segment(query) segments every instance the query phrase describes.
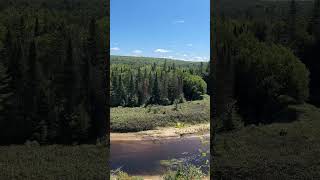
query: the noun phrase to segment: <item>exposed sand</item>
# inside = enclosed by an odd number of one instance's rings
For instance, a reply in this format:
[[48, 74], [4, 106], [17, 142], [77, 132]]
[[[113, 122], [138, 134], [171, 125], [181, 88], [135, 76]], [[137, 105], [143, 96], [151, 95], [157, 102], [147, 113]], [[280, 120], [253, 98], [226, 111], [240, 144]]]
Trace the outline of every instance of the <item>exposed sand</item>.
[[110, 140], [113, 141], [130, 141], [151, 140], [166, 139], [175, 138], [179, 138], [183, 136], [198, 135], [205, 134], [209, 132], [210, 128], [210, 123], [205, 123], [207, 124], [203, 124], [191, 125], [178, 128], [174, 127], [161, 127], [154, 130], [143, 131], [139, 132], [127, 133], [111, 133], [110, 136]]

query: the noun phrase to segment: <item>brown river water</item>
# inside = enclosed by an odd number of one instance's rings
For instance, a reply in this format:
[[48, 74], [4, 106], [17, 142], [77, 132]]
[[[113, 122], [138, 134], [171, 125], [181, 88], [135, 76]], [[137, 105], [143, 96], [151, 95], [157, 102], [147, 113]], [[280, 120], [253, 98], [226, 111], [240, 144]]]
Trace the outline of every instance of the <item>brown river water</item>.
[[[131, 175], [156, 175], [163, 174], [168, 168], [168, 167], [161, 165], [160, 160], [180, 159], [182, 164], [192, 164], [198, 167], [203, 165], [202, 170], [206, 172], [209, 168], [204, 163], [209, 159], [209, 155], [203, 156], [199, 151], [200, 148], [203, 151], [209, 151], [209, 144], [202, 143], [199, 136], [187, 136], [185, 137], [169, 139], [149, 140], [142, 140], [134, 141], [130, 140], [112, 141], [111, 139], [111, 169], [114, 170], [121, 167], [121, 170], [126, 172]], [[209, 135], [205, 135], [203, 139], [209, 140]], [[176, 167], [170, 167], [174, 169]]]

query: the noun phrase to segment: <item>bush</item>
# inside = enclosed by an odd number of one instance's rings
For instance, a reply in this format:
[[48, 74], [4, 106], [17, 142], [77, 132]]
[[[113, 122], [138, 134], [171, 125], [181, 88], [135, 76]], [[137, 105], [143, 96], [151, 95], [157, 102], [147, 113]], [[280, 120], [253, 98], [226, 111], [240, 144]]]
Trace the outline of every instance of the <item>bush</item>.
[[202, 95], [204, 95], [206, 93], [207, 85], [205, 81], [199, 76], [195, 75], [187, 74], [184, 76], [183, 83], [183, 91], [186, 99], [189, 100], [199, 100], [203, 98]]
[[309, 81], [309, 72], [303, 63], [288, 49], [280, 45], [262, 43], [250, 35], [241, 35], [237, 41], [238, 53], [236, 59], [236, 89], [235, 93], [237, 101], [238, 101], [240, 114], [246, 119], [246, 123], [265, 123], [272, 122], [275, 118], [276, 114], [288, 106], [288, 101], [283, 104], [283, 97], [287, 97], [292, 102], [303, 102], [308, 99], [309, 91], [308, 87]]
[[181, 166], [175, 171], [170, 171], [164, 175], [163, 179], [166, 180], [200, 180], [204, 178], [205, 176], [205, 175], [201, 170], [201, 169], [191, 165], [189, 166]]

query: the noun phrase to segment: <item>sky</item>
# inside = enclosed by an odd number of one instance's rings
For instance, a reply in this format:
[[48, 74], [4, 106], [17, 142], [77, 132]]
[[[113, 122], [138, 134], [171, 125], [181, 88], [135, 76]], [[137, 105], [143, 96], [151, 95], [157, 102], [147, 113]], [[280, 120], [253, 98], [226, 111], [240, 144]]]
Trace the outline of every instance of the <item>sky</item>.
[[110, 44], [111, 55], [137, 56], [152, 57], [156, 57], [194, 61], [208, 61], [210, 56], [210, 0], [111, 0], [110, 31]]

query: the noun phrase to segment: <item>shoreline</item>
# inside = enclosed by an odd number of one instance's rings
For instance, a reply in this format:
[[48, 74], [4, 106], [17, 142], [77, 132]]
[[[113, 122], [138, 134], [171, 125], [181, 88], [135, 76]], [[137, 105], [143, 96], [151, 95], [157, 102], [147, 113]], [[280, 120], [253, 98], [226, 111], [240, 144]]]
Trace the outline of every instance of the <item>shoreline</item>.
[[154, 130], [150, 130], [137, 132], [117, 133], [110, 133], [110, 141], [131, 141], [152, 140], [157, 140], [174, 139], [183, 138], [181, 137], [200, 136], [207, 135], [210, 131], [210, 123], [208, 122], [209, 123], [205, 123], [193, 125], [188, 125], [181, 127], [161, 127], [157, 128]]

